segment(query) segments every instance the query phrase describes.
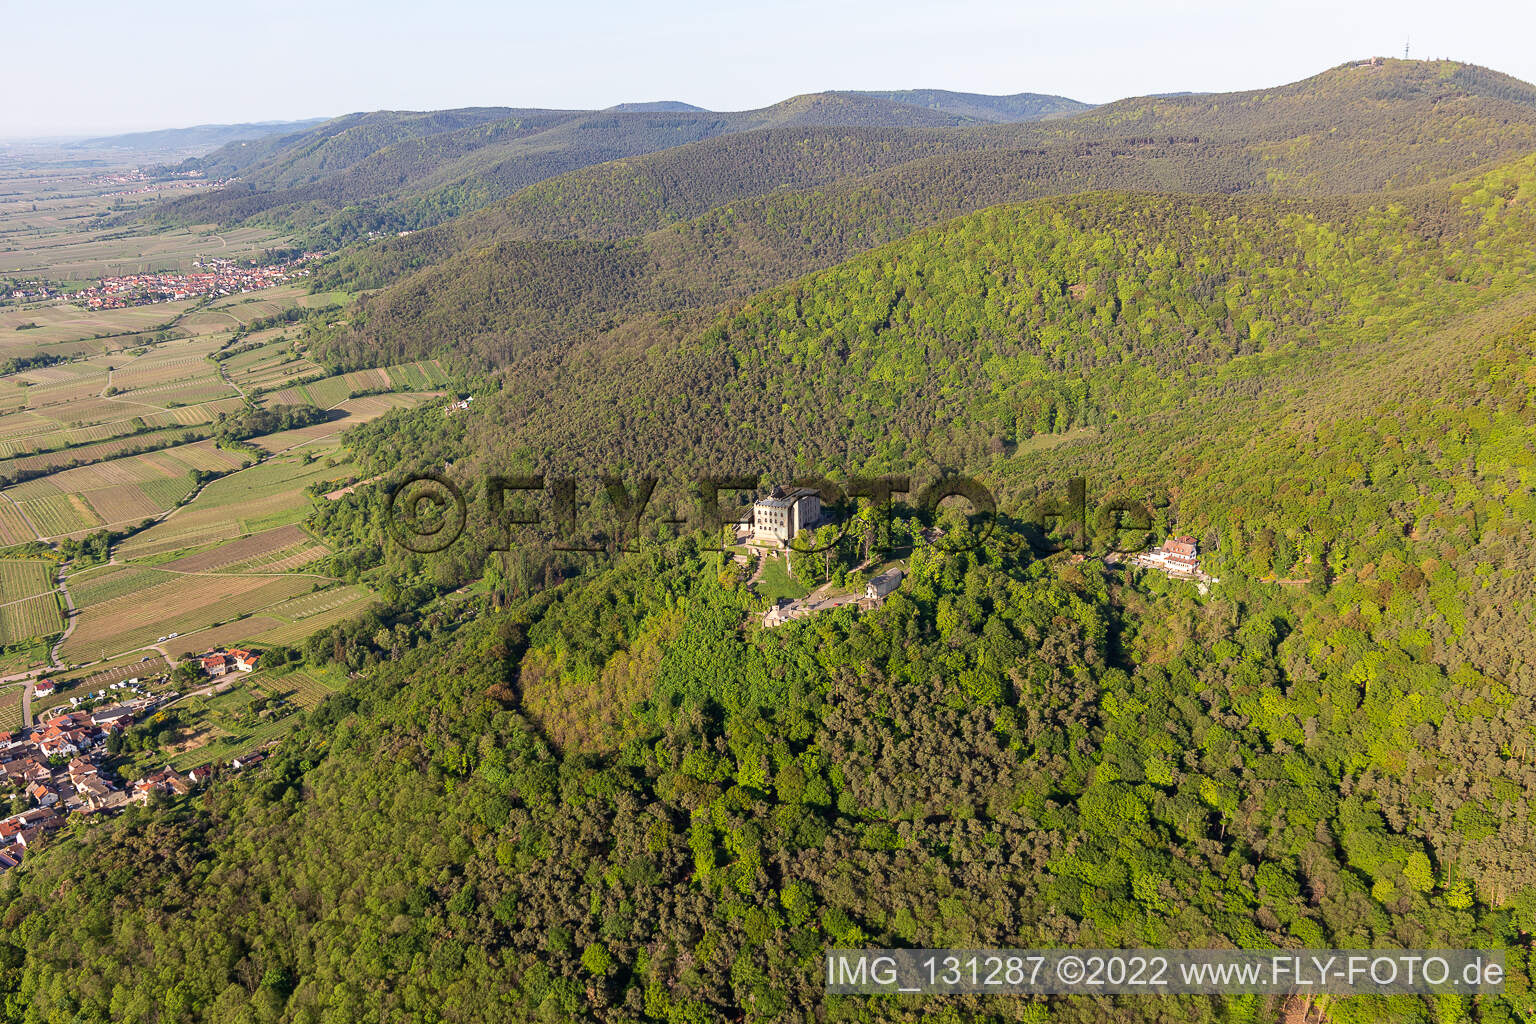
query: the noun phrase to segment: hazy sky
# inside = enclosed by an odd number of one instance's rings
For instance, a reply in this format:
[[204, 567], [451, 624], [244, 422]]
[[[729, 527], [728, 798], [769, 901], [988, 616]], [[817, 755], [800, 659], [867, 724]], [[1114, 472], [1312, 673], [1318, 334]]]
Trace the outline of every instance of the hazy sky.
[[1401, 54], [1408, 35], [1414, 57], [1453, 57], [1536, 81], [1536, 4], [1378, 0], [1283, 6], [1245, 2], [979, 2], [793, 2], [776, 4], [589, 2], [514, 3], [279, 0], [251, 3], [169, 0], [139, 5], [81, 0], [56, 8], [30, 0], [0, 0], [0, 137], [101, 133], [209, 123], [298, 118], [380, 108], [417, 109], [488, 105], [594, 108], [624, 101], [678, 99], [722, 111], [762, 106], [793, 94], [828, 89], [929, 87], [993, 93], [1048, 92], [1095, 102], [1154, 92], [1243, 90], [1292, 81], [1352, 58]]

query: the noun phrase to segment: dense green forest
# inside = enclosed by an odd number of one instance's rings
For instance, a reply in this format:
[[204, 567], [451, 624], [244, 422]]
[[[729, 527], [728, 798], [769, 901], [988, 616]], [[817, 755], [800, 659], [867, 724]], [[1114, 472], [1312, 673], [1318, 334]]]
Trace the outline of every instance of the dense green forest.
[[[755, 127], [549, 176], [436, 228], [343, 250], [314, 284], [381, 290], [294, 326], [313, 357], [338, 370], [438, 357], [475, 391], [470, 410], [400, 409], [348, 432], [360, 473], [384, 482], [315, 506], [307, 525], [332, 548], [323, 570], [377, 590], [382, 604], [268, 660], [336, 669], [349, 677], [259, 768], [111, 820], [75, 815], [67, 834], [0, 880], [0, 1018], [21, 1022], [704, 1021], [1297, 1021], [1298, 1006], [1267, 998], [827, 997], [820, 959], [830, 946], [1505, 948], [1511, 979], [1501, 997], [1317, 999], [1309, 1009], [1326, 1022], [1510, 1022], [1536, 1017], [1529, 965], [1536, 895], [1529, 798], [1536, 768], [1536, 89], [1468, 65], [1387, 61], [1257, 93], [1135, 99], [1075, 113], [1016, 96], [992, 111], [1031, 123]], [[764, 601], [698, 527], [661, 523], [704, 475], [849, 478], [910, 476], [889, 517], [856, 507], [844, 538], [792, 564], [809, 585], [897, 560], [908, 576], [890, 600], [760, 629]], [[700, 118], [708, 113], [667, 105], [603, 115], [465, 110], [388, 120], [305, 136], [351, 170], [476, 132], [605, 131], [610, 118]], [[500, 552], [483, 480], [538, 473], [576, 478], [579, 534], [609, 540], [618, 509], [600, 479], [661, 478], [629, 553], [567, 551], [559, 512]], [[471, 509], [465, 537], [440, 554], [406, 551], [385, 530], [392, 483], [427, 469], [461, 486]], [[1140, 512], [1137, 543], [1190, 533], [1216, 582], [1201, 588], [1105, 558], [1124, 539], [1123, 510]], [[958, 473], [984, 482], [1003, 512], [995, 523], [919, 506], [923, 485]], [[911, 92], [864, 97], [954, 119], [988, 120], [985, 98]], [[1079, 534], [1047, 537], [1039, 521], [1074, 477], [1087, 481]], [[322, 186], [328, 155], [273, 177], [273, 196]], [[257, 409], [222, 425], [234, 437], [268, 428]], [[298, 151], [264, 141], [267, 168]]]

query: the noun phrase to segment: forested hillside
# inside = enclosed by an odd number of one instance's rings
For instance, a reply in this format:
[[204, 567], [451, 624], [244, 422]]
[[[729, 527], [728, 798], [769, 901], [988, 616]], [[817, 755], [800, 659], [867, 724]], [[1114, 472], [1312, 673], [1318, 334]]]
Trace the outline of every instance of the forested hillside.
[[167, 220], [236, 222], [256, 217], [307, 226], [325, 223], [329, 235], [346, 241], [373, 227], [420, 227], [488, 204], [534, 182], [582, 167], [734, 133], [774, 127], [940, 127], [982, 122], [968, 115], [863, 94], [827, 93], [798, 96], [759, 110], [728, 113], [668, 108], [557, 111], [492, 108], [423, 113], [378, 112], [341, 117], [254, 153], [238, 143], [183, 166], [211, 175], [239, 174], [239, 184], [174, 203], [158, 215]]
[[[289, 327], [306, 356], [337, 370], [438, 358], [475, 392], [469, 407], [398, 409], [348, 432], [362, 487], [315, 498], [308, 525], [329, 547], [323, 571], [379, 593], [379, 607], [266, 658], [347, 677], [261, 765], [186, 798], [80, 823], [0, 880], [0, 1019], [22, 1022], [886, 1022], [1265, 1022], [1513, 1024], [1536, 1015], [1529, 961], [1536, 920], [1536, 840], [1529, 809], [1536, 757], [1536, 89], [1466, 64], [1384, 61], [1257, 93], [1140, 98], [1029, 124], [862, 126], [850, 93], [780, 112], [789, 119], [831, 103], [849, 120], [750, 128], [548, 176], [432, 229], [350, 248], [315, 273], [314, 287], [381, 289]], [[977, 947], [1504, 948], [1511, 977], [1502, 995], [1331, 999], [826, 997], [821, 956], [837, 946]], [[662, 525], [702, 475], [851, 477], [910, 476], [888, 522], [866, 508], [816, 534], [825, 551], [785, 557], [802, 592], [899, 564], [907, 576], [890, 599], [763, 628], [760, 576], [705, 545], [699, 521]], [[312, 134], [313, 156], [272, 149], [273, 190], [328, 216], [350, 198], [322, 193], [459, 138], [468, 160], [502, 160], [469, 134], [526, 131], [526, 140], [731, 117], [659, 105], [512, 129], [512, 111], [452, 112], [471, 121], [395, 142]], [[468, 498], [467, 533], [445, 552], [418, 554], [389, 539], [390, 485], [423, 470], [446, 475]], [[488, 513], [487, 476], [576, 477], [575, 507], [514, 535]], [[1063, 113], [1024, 100], [910, 92], [862, 98], [946, 118]], [[1115, 548], [1190, 534], [1212, 579], [1198, 584], [1128, 567]], [[578, 551], [620, 534], [602, 476], [661, 478], [629, 553]], [[977, 478], [999, 499], [994, 523], [918, 506], [923, 485], [955, 473]], [[496, 192], [524, 171], [422, 159], [406, 175]], [[1082, 529], [1051, 532], [1041, 521], [1075, 476], [1087, 482]]]
[[1003, 123], [1042, 120], [1064, 117], [1088, 109], [1091, 105], [1060, 96], [1025, 93], [1002, 96], [993, 96], [934, 89], [912, 89], [889, 91], [860, 91], [861, 95], [873, 96], [905, 104], [957, 114], [978, 120]]
[[[739, 197], [882, 174], [869, 185], [894, 189], [900, 202], [945, 200], [950, 215], [989, 204], [1093, 187], [1137, 187], [1201, 191], [1346, 192], [1419, 183], [1513, 156], [1536, 146], [1536, 110], [1529, 85], [1464, 64], [1388, 61], [1380, 67], [1345, 66], [1272, 91], [1127, 100], [1091, 110], [1053, 96], [990, 97], [929, 91], [812, 94], [746, 113], [618, 108], [602, 112], [477, 109], [423, 113], [374, 112], [335, 119], [298, 135], [233, 145], [184, 166], [214, 176], [239, 175], [238, 184], [169, 204], [156, 216], [178, 222], [259, 220], [305, 229], [327, 244], [352, 240], [369, 231], [424, 228], [509, 198], [508, 211], [465, 226], [473, 237], [508, 229], [521, 237], [626, 237]], [[553, 185], [562, 201], [552, 215], [548, 189], [523, 198], [526, 186], [615, 160], [621, 164]], [[852, 148], [837, 145], [840, 134], [817, 129], [883, 129], [853, 133]], [[733, 137], [770, 129], [780, 134], [731, 144]], [[800, 152], [787, 129], [807, 132]]]
[[[1512, 80], [1467, 66], [1392, 62], [1380, 68], [1343, 68], [1268, 94], [1239, 94], [1126, 102], [1120, 119], [1081, 117], [1059, 123], [960, 130], [848, 130], [749, 132], [604, 165], [544, 181], [483, 210], [431, 229], [350, 251], [318, 280], [322, 286], [378, 287], [434, 265], [439, 278], [454, 278], [480, 262], [488, 245], [546, 239], [614, 240], [647, 236], [618, 252], [622, 263], [635, 247], [662, 262], [692, 261], [706, 269], [684, 272], [685, 292], [650, 298], [652, 310], [712, 304], [747, 295], [976, 209], [1053, 194], [1105, 189], [1214, 193], [1348, 194], [1446, 179], [1536, 147], [1536, 114]], [[561, 266], [571, 247], [518, 245], [505, 273], [519, 276], [530, 262]], [[565, 330], [557, 310], [544, 317]], [[424, 284], [406, 282], [404, 296]], [[1139, 128], [1107, 127], [1134, 120]]]

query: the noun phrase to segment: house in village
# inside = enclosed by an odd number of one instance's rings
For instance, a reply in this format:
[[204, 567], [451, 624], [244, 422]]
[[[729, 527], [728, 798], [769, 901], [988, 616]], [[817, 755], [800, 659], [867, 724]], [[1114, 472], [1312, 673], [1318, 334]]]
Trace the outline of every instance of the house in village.
[[39, 782], [34, 782], [26, 788], [26, 795], [39, 807], [49, 807], [59, 802], [59, 793], [49, 785]]
[[230, 767], [238, 771], [255, 765], [264, 761], [266, 757], [265, 752], [257, 751], [238, 756], [230, 761]]
[[168, 765], [133, 782], [130, 789], [129, 802], [147, 802], [156, 792], [167, 796], [185, 795], [191, 791], [191, 784], [186, 778]]
[[217, 773], [217, 765], [207, 764], [192, 768], [188, 774], [188, 778], [191, 783], [198, 786], [204, 785], [213, 779]]
[[[131, 723], [145, 708], [154, 706], [158, 698], [140, 698], [128, 703], [90, 712], [79, 711], [57, 714], [32, 726], [0, 734], [0, 785], [19, 793], [35, 806], [23, 813], [0, 819], [0, 871], [19, 863], [28, 847], [36, 845], [47, 832], [62, 826], [68, 813], [90, 813], [114, 806], [123, 796], [97, 763], [107, 737]], [[160, 781], [169, 792], [180, 792], [172, 779]], [[57, 767], [60, 758], [68, 758], [67, 764]]]
[[216, 650], [208, 652], [198, 658], [199, 663], [205, 674], [212, 678], [218, 678], [235, 671], [248, 673], [256, 670], [259, 664], [259, 654], [241, 649], [228, 650]]

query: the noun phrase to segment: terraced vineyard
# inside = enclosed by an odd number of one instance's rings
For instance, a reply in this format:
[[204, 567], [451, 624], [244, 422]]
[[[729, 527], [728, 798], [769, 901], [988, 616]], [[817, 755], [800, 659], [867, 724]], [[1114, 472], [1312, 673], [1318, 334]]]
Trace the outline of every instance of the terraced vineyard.
[[64, 645], [63, 655], [72, 661], [84, 661], [132, 650], [173, 632], [183, 634], [256, 611], [308, 591], [315, 581], [305, 577], [220, 575], [187, 576], [173, 575], [170, 579], [131, 593], [101, 601], [81, 610], [74, 632]]
[[263, 680], [263, 687], [273, 694], [293, 701], [307, 710], [312, 709], [326, 697], [345, 688], [345, 679], [337, 678], [336, 674], [313, 669], [295, 671], [276, 677], [269, 677]]
[[0, 605], [0, 646], [8, 645], [38, 637], [48, 636], [62, 631], [65, 627], [57, 596], [52, 592]]
[[69, 536], [112, 524], [129, 522], [151, 517], [169, 509], [193, 489], [191, 471], [226, 472], [246, 463], [245, 456], [218, 448], [210, 440], [195, 443], [72, 469], [29, 481], [0, 492], [24, 513], [44, 537]]
[[54, 589], [55, 563], [44, 560], [22, 560], [0, 559], [0, 604], [46, 592]]
[[272, 401], [283, 404], [312, 404], [322, 408], [332, 408], [355, 394], [385, 390], [404, 391], [423, 391], [441, 387], [448, 382], [449, 374], [436, 359], [383, 368], [357, 371], [279, 390], [269, 395]]
[[265, 616], [283, 620], [280, 624], [251, 637], [254, 643], [273, 645], [292, 645], [313, 634], [334, 624], [358, 616], [378, 599], [364, 587], [343, 586], [308, 594], [271, 607], [263, 611]]

